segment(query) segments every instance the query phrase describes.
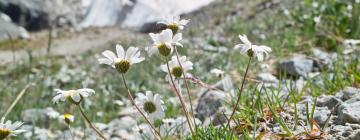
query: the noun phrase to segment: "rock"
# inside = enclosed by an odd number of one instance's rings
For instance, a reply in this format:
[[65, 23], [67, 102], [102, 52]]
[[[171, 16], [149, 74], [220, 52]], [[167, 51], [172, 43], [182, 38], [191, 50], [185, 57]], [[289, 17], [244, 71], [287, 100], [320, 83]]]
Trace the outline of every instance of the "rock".
[[348, 100], [348, 99], [360, 96], [360, 89], [359, 89], [352, 87], [345, 87], [343, 91], [342, 99], [344, 100]]
[[326, 107], [317, 107], [316, 106], [314, 115], [313, 117], [316, 122], [321, 126], [324, 126], [328, 118], [331, 113], [329, 109]]
[[354, 132], [353, 130], [353, 134], [352, 132], [350, 136], [349, 134], [348, 140], [359, 140], [360, 138], [360, 130], [355, 130]]
[[278, 83], [279, 81], [275, 76], [270, 73], [261, 73], [257, 75], [256, 79], [257, 79], [265, 83]]
[[298, 76], [306, 77], [313, 71], [314, 67], [314, 61], [310, 59], [306, 58], [306, 56], [302, 55], [298, 55], [288, 59], [284, 59], [279, 61], [279, 63], [277, 67], [277, 72], [278, 70], [279, 75], [285, 72], [289, 75], [295, 77], [300, 77]]
[[22, 129], [27, 130], [22, 134], [25, 139], [28, 140], [46, 140], [53, 139], [55, 138], [55, 134], [51, 132], [51, 131], [47, 129], [41, 128], [35, 126], [35, 127], [31, 125], [25, 125], [21, 127]]
[[330, 130], [330, 134], [334, 135], [332, 136], [336, 138], [337, 137], [348, 137], [352, 132], [353, 131], [351, 127], [350, 126], [338, 125], [333, 125], [335, 126], [331, 126]]
[[227, 92], [228, 92], [234, 89], [231, 77], [229, 75], [225, 75], [224, 78], [223, 78], [215, 84], [211, 87], [213, 87], [220, 90]]
[[153, 28], [155, 22], [159, 20], [165, 16], [172, 15], [179, 15], [188, 13], [197, 10], [203, 6], [208, 5], [215, 0], [195, 0], [197, 1], [189, 0], [174, 0], [170, 1], [166, 0], [139, 0], [133, 1], [132, 0], [133, 4], [127, 5], [122, 4], [122, 0], [109, 0], [105, 1], [101, 0], [94, 0], [89, 6], [86, 13], [84, 20], [80, 23], [79, 27], [102, 26], [112, 26], [118, 24], [125, 27], [133, 27], [142, 28], [143, 31], [147, 31], [152, 30], [146, 28]]
[[22, 121], [24, 121], [26, 123], [30, 123], [39, 121], [44, 122], [45, 125], [50, 119], [54, 119], [58, 117], [59, 115], [60, 114], [53, 109], [54, 108], [48, 107], [48, 108], [42, 109], [30, 109], [24, 110], [21, 114]]
[[108, 123], [108, 125], [106, 129], [109, 130], [114, 130], [114, 131], [122, 129], [130, 129], [135, 126], [137, 122], [136, 121], [136, 120], [131, 117], [127, 116], [126, 116], [124, 117], [123, 117], [119, 119], [112, 120], [112, 121]]
[[208, 90], [204, 92], [198, 100], [198, 104], [196, 108], [196, 116], [202, 121], [218, 112], [219, 108], [223, 106], [223, 103], [221, 103], [225, 100], [226, 96], [226, 93], [221, 91], [209, 90]]
[[326, 107], [330, 110], [331, 110], [337, 105], [340, 103], [342, 103], [342, 101], [338, 98], [334, 96], [329, 95], [331, 96], [324, 95], [326, 96], [320, 96], [317, 101], [317, 106], [320, 107]]
[[349, 123], [360, 123], [360, 101], [357, 101], [349, 102], [348, 101], [343, 103], [337, 108], [337, 113], [340, 121], [342, 124]]
[[[5, 17], [1, 17], [0, 20], [0, 41], [8, 40], [9, 38], [8, 34], [10, 35], [12, 39], [28, 39], [30, 36], [26, 30], [24, 28], [17, 25], [11, 22], [11, 20], [7, 19], [6, 14], [5, 16], [3, 15]], [[2, 14], [1, 12], [0, 14]]]
[[313, 54], [316, 59], [316, 65], [320, 70], [331, 69], [333, 66], [333, 61], [336, 60], [337, 56], [337, 54], [335, 53], [331, 54], [321, 50], [317, 48], [313, 48], [312, 51]]
[[81, 1], [75, 0], [55, 0], [57, 1], [51, 0], [0, 0], [0, 10], [9, 16], [13, 21], [19, 25], [24, 27], [28, 30], [38, 30], [50, 27], [51, 23], [56, 23], [57, 25], [62, 24], [74, 25], [78, 17], [82, 15], [81, 6], [82, 6]]

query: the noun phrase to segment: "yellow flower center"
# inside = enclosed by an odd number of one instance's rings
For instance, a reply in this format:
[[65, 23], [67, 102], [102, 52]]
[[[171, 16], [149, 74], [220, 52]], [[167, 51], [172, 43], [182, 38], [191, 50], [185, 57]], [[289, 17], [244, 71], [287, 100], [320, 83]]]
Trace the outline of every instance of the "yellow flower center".
[[70, 124], [72, 122], [70, 118], [71, 118], [71, 115], [69, 114], [64, 114], [64, 119], [67, 124]]
[[126, 73], [130, 67], [130, 62], [127, 60], [122, 60], [120, 61], [115, 63], [115, 66], [118, 72], [122, 73]]
[[183, 69], [179, 66], [175, 66], [177, 67], [173, 67], [171, 71], [172, 74], [177, 78], [181, 77], [182, 73], [183, 75]]
[[0, 127], [0, 140], [2, 140], [9, 136], [11, 132], [12, 131], [5, 129], [1, 129]]
[[172, 30], [173, 34], [176, 34], [178, 31], [179, 30], [179, 26], [176, 24], [171, 24], [167, 25], [167, 28]]
[[148, 101], [146, 102], [145, 102], [143, 106], [144, 106], [145, 113], [146, 112], [150, 114], [156, 111], [156, 105], [152, 102]]
[[160, 43], [162, 44], [158, 44], [157, 47], [160, 54], [164, 56], [168, 56], [171, 52], [171, 49], [167, 47], [164, 43]]

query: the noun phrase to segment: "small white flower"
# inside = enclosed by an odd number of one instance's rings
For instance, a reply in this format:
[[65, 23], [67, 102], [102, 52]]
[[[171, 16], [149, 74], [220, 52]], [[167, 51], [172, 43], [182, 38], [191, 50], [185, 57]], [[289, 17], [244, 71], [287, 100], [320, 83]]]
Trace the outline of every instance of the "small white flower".
[[181, 19], [180, 20], [180, 16], [166, 16], [164, 20], [157, 22], [163, 24], [164, 24], [168, 27], [167, 28], [172, 30], [174, 32], [172, 33], [176, 33], [180, 30], [183, 30], [185, 25], [187, 25], [190, 21], [191, 20]]
[[99, 58], [98, 60], [100, 64], [106, 64], [112, 66], [112, 67], [117, 69], [120, 73], [125, 73], [130, 67], [133, 64], [142, 62], [144, 59], [144, 57], [140, 57], [140, 53], [139, 48], [133, 47], [129, 47], [126, 52], [125, 52], [124, 48], [120, 45], [116, 45], [116, 51], [117, 55], [111, 51], [109, 50], [102, 52], [102, 56], [103, 54], [104, 58]]
[[160, 127], [160, 134], [163, 136], [168, 136], [175, 135], [177, 127], [176, 129], [176, 120], [172, 118], [167, 118], [162, 120], [163, 124]]
[[146, 124], [141, 124], [139, 125], [134, 127], [133, 130], [135, 133], [135, 139], [154, 139], [154, 135], [153, 134], [150, 126]]
[[[168, 62], [169, 64], [169, 68], [171, 72], [171, 74], [175, 76], [175, 78], [177, 78], [181, 77], [183, 73], [187, 74], [186, 72], [193, 69], [193, 63], [187, 60], [186, 61], [186, 56], [183, 56], [179, 57], [180, 65], [181, 63], [182, 69], [180, 66], [176, 56], [172, 56], [172, 59]], [[168, 71], [167, 65], [165, 64], [164, 64], [160, 66], [161, 70], [167, 73]], [[165, 76], [168, 77], [169, 77], [169, 75]]]
[[86, 88], [82, 88], [84, 89], [71, 90], [63, 91], [65, 90], [56, 89], [54, 90], [57, 95], [53, 98], [53, 102], [56, 103], [60, 102], [61, 101], [65, 101], [67, 99], [73, 103], [78, 104], [85, 98], [86, 98], [96, 93], [95, 92], [93, 89]]
[[321, 16], [317, 16], [313, 18], [313, 21], [317, 24], [319, 24], [321, 21]]
[[20, 122], [15, 122], [13, 123], [9, 120], [5, 122], [5, 118], [2, 118], [0, 122], [0, 140], [2, 140], [10, 136], [15, 136], [20, 133], [25, 132], [25, 130], [16, 130], [24, 123]]
[[69, 114], [66, 114], [59, 116], [59, 120], [60, 119], [69, 125], [70, 124], [74, 122], [75, 118], [73, 115]]
[[157, 94], [153, 95], [154, 94], [150, 91], [146, 91], [146, 95], [142, 93], [137, 94], [137, 98], [135, 99], [136, 103], [143, 112], [146, 113], [151, 121], [154, 121], [161, 118], [165, 117], [164, 109], [163, 105], [163, 101], [161, 99], [160, 95]]
[[113, 103], [116, 105], [120, 106], [124, 106], [125, 104], [123, 101], [119, 100], [113, 100]]
[[240, 40], [245, 44], [238, 44], [233, 48], [238, 49], [240, 49], [240, 51], [242, 54], [246, 54], [250, 57], [252, 57], [256, 56], [258, 60], [259, 61], [263, 61], [264, 59], [268, 54], [268, 53], [272, 51], [270, 47], [262, 45], [258, 46], [259, 45], [252, 45], [252, 44], [248, 39], [246, 35], [239, 35]]
[[222, 77], [224, 75], [224, 71], [223, 71], [219, 69], [215, 68], [216, 69], [213, 69], [209, 72], [217, 76], [218, 77]]
[[[171, 118], [163, 119], [163, 123], [160, 127], [160, 134], [163, 136], [182, 135], [187, 135], [191, 132], [188, 124], [187, 121], [186, 117], [180, 116], [175, 119]], [[200, 125], [201, 123], [201, 121], [199, 119], [195, 118], [195, 121], [196, 125]], [[193, 123], [193, 120], [191, 120], [191, 123]], [[193, 125], [195, 124], [190, 124]]]
[[359, 44], [360, 44], [360, 40], [354, 39], [347, 39], [343, 41], [343, 44], [346, 46], [355, 46]]
[[182, 40], [182, 34], [180, 33], [178, 33], [173, 36], [173, 32], [169, 29], [165, 29], [167, 30], [163, 30], [161, 33], [157, 34], [151, 33], [149, 34], [152, 40], [153, 40], [153, 44], [152, 46], [148, 48], [148, 51], [150, 56], [154, 54], [159, 53], [164, 56], [167, 56], [172, 53], [174, 45], [182, 47], [183, 45], [178, 41]]
[[316, 8], [320, 5], [316, 2], [313, 2], [312, 5], [312, 7]]

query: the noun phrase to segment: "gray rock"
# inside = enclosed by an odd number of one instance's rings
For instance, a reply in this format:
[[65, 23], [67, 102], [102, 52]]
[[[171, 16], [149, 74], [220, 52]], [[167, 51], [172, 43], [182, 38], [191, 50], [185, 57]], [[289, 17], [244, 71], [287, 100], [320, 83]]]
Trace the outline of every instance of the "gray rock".
[[321, 126], [324, 126], [326, 122], [326, 121], [331, 113], [330, 110], [329, 111], [327, 107], [317, 107], [316, 106], [314, 115], [313, 117], [316, 122]]
[[74, 25], [77, 17], [78, 19], [81, 14], [81, 5], [82, 7], [81, 1], [73, 0], [55, 0], [57, 1], [51, 0], [0, 0], [0, 10], [9, 16], [12, 20], [14, 22], [21, 26], [22, 26], [29, 30], [38, 30], [46, 28], [50, 26], [55, 21], [56, 24], [65, 24]]
[[338, 125], [334, 125], [330, 127], [329, 131], [331, 131], [328, 133], [332, 135], [330, 136], [335, 139], [346, 139], [353, 131], [353, 130], [350, 126]]
[[[170, 1], [162, 0], [140, 0], [132, 1], [132, 4], [124, 4], [122, 0], [110, 0], [106, 1], [100, 0], [94, 0], [92, 4], [89, 5], [87, 11], [85, 16], [84, 14], [84, 20], [80, 23], [79, 27], [102, 26], [107, 26], [120, 25], [126, 27], [140, 27], [142, 31], [151, 31], [152, 29], [147, 28], [154, 28], [155, 22], [159, 20], [165, 16], [172, 15], [179, 15], [188, 13], [197, 10], [202, 7], [208, 5], [215, 0], [199, 0], [195, 1], [191, 0], [174, 0]], [[101, 12], [103, 14], [97, 14]]]
[[26, 123], [30, 123], [40, 121], [44, 124], [50, 120], [50, 119], [55, 118], [59, 115], [53, 108], [49, 107], [48, 108], [42, 109], [30, 109], [24, 110], [21, 114], [21, 119]]
[[[28, 39], [30, 37], [28, 33], [24, 28], [17, 25], [13, 23], [7, 19], [5, 18], [7, 17], [1, 17], [0, 20], [0, 41], [8, 40], [9, 38], [8, 34], [9, 35], [10, 35], [12, 39]], [[1, 12], [0, 14], [2, 14]]]
[[360, 140], [360, 130], [355, 130], [354, 132], [353, 130], [353, 134], [352, 132], [350, 136], [349, 134], [348, 140]]
[[360, 97], [360, 89], [359, 89], [352, 87], [345, 87], [343, 91], [342, 99], [344, 100], [348, 100], [348, 99], [356, 97]]
[[320, 68], [320, 70], [331, 69], [332, 69], [333, 65], [333, 61], [336, 60], [337, 56], [337, 54], [335, 53], [331, 53], [333, 54], [328, 53], [317, 48], [313, 48], [312, 51], [313, 54], [316, 59], [316, 66]]
[[131, 117], [127, 116], [126, 116], [124, 117], [123, 117], [119, 119], [111, 120], [113, 121], [109, 122], [106, 129], [109, 130], [114, 130], [114, 131], [122, 129], [129, 129], [135, 126], [136, 124], [136, 120]]
[[270, 73], [261, 73], [257, 75], [256, 79], [257, 79], [265, 83], [278, 83], [279, 81], [275, 76]]
[[339, 117], [339, 119], [342, 124], [349, 123], [360, 123], [360, 101], [355, 101], [353, 102], [346, 102], [341, 104], [337, 109], [337, 113]]
[[208, 90], [204, 92], [198, 100], [198, 104], [196, 108], [196, 116], [202, 121], [203, 121], [207, 118], [217, 113], [219, 109], [219, 108], [223, 106], [223, 103], [222, 103], [225, 99], [225, 92], [212, 90]]
[[340, 103], [342, 103], [342, 101], [338, 98], [334, 96], [329, 95], [331, 96], [324, 95], [326, 96], [320, 96], [317, 101], [317, 106], [322, 107], [326, 107], [330, 110], [331, 110], [337, 105]]
[[298, 55], [288, 59], [284, 59], [279, 61], [279, 63], [277, 67], [277, 70], [279, 74], [286, 72], [288, 75], [296, 77], [303, 76], [301, 77], [306, 77], [313, 71], [314, 67], [314, 61], [310, 59], [306, 58], [306, 56], [302, 55]]

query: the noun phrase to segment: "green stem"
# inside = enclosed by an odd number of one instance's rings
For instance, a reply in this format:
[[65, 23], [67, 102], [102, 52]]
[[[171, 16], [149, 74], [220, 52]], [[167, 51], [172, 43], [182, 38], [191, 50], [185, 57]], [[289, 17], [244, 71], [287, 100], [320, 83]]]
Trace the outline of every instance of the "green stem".
[[230, 117], [227, 123], [226, 127], [229, 127], [231, 120], [232, 120], [235, 113], [240, 102], [241, 97], [244, 87], [246, 78], [250, 65], [251, 61], [251, 57], [250, 57], [248, 62], [244, 76], [242, 82], [238, 97], [236, 102], [235, 107], [234, 107]]
[[132, 104], [133, 104], [138, 111], [144, 118], [149, 125], [150, 125], [153, 130], [159, 137], [159, 139], [163, 139], [161, 137], [161, 135], [152, 124], [148, 118], [146, 116], [136, 104], [132, 95], [129, 88], [128, 88], [125, 78], [124, 74], [122, 74], [122, 79], [126, 89], [127, 89], [128, 95]]
[[79, 105], [77, 105], [79, 109], [81, 114], [86, 121], [90, 126], [102, 139], [106, 140], [106, 139], [103, 135], [92, 123], [88, 117], [87, 117], [82, 109], [83, 108]]
[[166, 63], [168, 71], [168, 74], [170, 78], [171, 82], [175, 92], [179, 99], [183, 110], [185, 114], [187, 121], [188, 124], [192, 134], [194, 137], [194, 134], [191, 124], [188, 114], [187, 110], [186, 112], [185, 104], [182, 97], [179, 92], [177, 88], [176, 87], [175, 83], [170, 70], [169, 64], [167, 59], [166, 58]]
[[[185, 73], [185, 71], [183, 70], [182, 72], [182, 76], [183, 75], [186, 88], [188, 96], [188, 98], [190, 105], [191, 110], [191, 114], [194, 115], [194, 111], [192, 102], [191, 97], [191, 96], [188, 83]], [[175, 52], [179, 66], [181, 67], [181, 69], [184, 69], [182, 66], [182, 64], [180, 62], [179, 55], [177, 49], [177, 47], [175, 47]], [[196, 127], [196, 125], [195, 116], [194, 119], [193, 119], [195, 127]]]

